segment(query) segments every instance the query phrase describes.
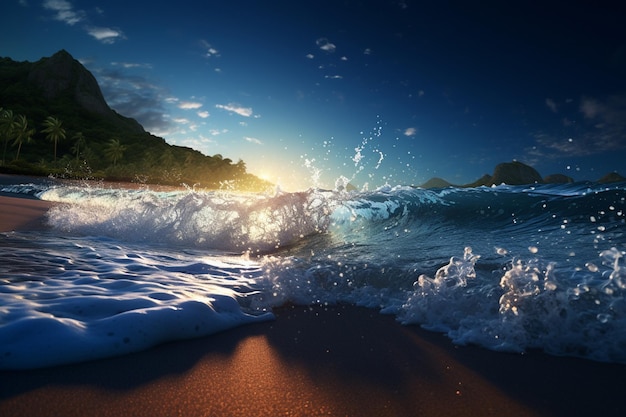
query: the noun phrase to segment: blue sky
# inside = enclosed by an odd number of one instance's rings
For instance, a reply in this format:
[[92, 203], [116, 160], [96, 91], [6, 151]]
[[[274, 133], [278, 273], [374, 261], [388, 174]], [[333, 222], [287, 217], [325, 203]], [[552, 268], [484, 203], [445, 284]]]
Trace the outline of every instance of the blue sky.
[[20, 61], [34, 61], [64, 49], [84, 64], [96, 77], [110, 106], [121, 114], [137, 119], [147, 130], [173, 144], [192, 147], [208, 155], [220, 154], [235, 161], [243, 159], [249, 171], [293, 191], [315, 185], [332, 189], [340, 176], [351, 180], [357, 187], [422, 183], [435, 175], [457, 184], [468, 183], [493, 170], [497, 163], [517, 160], [533, 165], [541, 174], [564, 173], [578, 180], [595, 179], [614, 170], [626, 175], [626, 30], [620, 10], [596, 3], [583, 6], [575, 2], [483, 2], [477, 7], [468, 2], [386, 1], [226, 1], [5, 0], [0, 8], [0, 55]]

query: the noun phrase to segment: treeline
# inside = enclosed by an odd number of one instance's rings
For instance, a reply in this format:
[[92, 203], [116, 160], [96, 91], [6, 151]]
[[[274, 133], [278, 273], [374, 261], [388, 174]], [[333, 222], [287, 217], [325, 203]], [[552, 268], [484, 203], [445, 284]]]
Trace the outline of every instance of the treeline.
[[[66, 115], [69, 120], [61, 120], [58, 116], [47, 115], [37, 122], [23, 114], [17, 113], [10, 109], [0, 107], [0, 141], [2, 148], [0, 171], [7, 173], [50, 175], [67, 178], [98, 179], [176, 185], [183, 183], [200, 187], [258, 191], [267, 189], [271, 184], [247, 173], [245, 163], [241, 160], [235, 163], [231, 160], [220, 155], [208, 156], [190, 148], [169, 145], [163, 139], [144, 132], [131, 133], [127, 130], [115, 129], [100, 119], [89, 114]], [[91, 118], [90, 123], [85, 123], [85, 118]]]
[[207, 188], [224, 188], [255, 191], [266, 189], [272, 185], [247, 172], [244, 161], [235, 162], [220, 155], [208, 156], [190, 148], [166, 144], [164, 139], [146, 132], [136, 120], [122, 116], [107, 106], [94, 76], [66, 51], [62, 50], [52, 56], [33, 63], [13, 61], [9, 58], [0, 58], [0, 137], [1, 153], [0, 172], [41, 175], [53, 175], [59, 177], [116, 180], [173, 185], [187, 184]]

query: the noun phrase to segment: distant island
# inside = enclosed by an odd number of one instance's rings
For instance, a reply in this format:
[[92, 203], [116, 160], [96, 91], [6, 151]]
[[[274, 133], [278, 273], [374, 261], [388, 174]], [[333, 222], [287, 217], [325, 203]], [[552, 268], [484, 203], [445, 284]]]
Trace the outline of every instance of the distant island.
[[64, 49], [36, 62], [16, 62], [9, 58], [0, 58], [0, 172], [12, 174], [51, 175], [64, 178], [99, 179], [169, 185], [180, 185], [184, 183], [204, 188], [250, 191], [263, 191], [274, 185], [247, 172], [243, 160], [235, 162], [218, 154], [209, 157], [194, 149], [167, 144], [165, 140], [149, 133], [135, 120], [119, 114], [109, 107], [94, 76]]
[[[575, 181], [572, 178], [563, 174], [553, 174], [543, 177], [534, 168], [519, 161], [501, 163], [496, 166], [492, 175], [486, 174], [477, 180], [471, 183], [463, 185], [455, 185], [443, 179], [435, 177], [420, 185], [421, 188], [437, 188], [456, 187], [467, 188], [483, 186], [490, 186], [503, 184], [512, 185], [545, 184], [554, 184], [571, 183]], [[625, 182], [626, 178], [615, 172], [611, 172], [596, 180], [597, 183]]]

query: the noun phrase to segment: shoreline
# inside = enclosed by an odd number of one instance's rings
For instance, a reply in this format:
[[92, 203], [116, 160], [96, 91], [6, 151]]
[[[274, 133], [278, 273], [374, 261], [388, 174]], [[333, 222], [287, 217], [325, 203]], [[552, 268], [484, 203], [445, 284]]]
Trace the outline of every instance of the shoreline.
[[[3, 192], [0, 191], [0, 233], [5, 232], [19, 231], [42, 230], [47, 228], [45, 216], [47, 212], [53, 205], [53, 203], [41, 200], [29, 195]], [[0, 174], [0, 189], [2, 186], [13, 185], [23, 183], [29, 183], [42, 184], [51, 182], [48, 178], [18, 175]]]
[[[55, 203], [39, 199], [31, 195], [6, 192], [0, 191], [0, 232], [44, 230], [48, 228], [45, 216], [47, 212]], [[73, 184], [77, 185], [88, 184], [95, 186], [109, 186], [113, 188], [134, 189], [149, 188], [156, 191], [164, 191], [181, 190], [185, 187], [179, 187], [116, 182], [65, 180], [52, 179], [47, 177], [40, 177], [21, 175], [4, 174], [0, 173], [0, 187], [19, 184], [52, 184], [56, 183], [63, 184]]]
[[0, 232], [43, 230], [47, 228], [46, 219], [45, 215], [54, 204], [46, 201], [29, 198], [26, 196], [8, 196], [5, 194], [0, 196]]
[[275, 309], [276, 321], [247, 325], [203, 338], [167, 343], [142, 352], [114, 358], [57, 367], [23, 371], [0, 371], [0, 416], [82, 416], [129, 415], [138, 416], [202, 415], [221, 416], [248, 415], [262, 416], [293, 415], [404, 416], [418, 415], [435, 416], [530, 416], [623, 415], [626, 408], [622, 400], [626, 366], [572, 358], [554, 357], [538, 352], [523, 354], [498, 353], [472, 346], [456, 347], [443, 335], [426, 331], [416, 326], [402, 326], [392, 318], [364, 308], [341, 305], [328, 307], [287, 306]]
[[[0, 371], [0, 416], [141, 416], [201, 415], [222, 416], [244, 415], [267, 416], [290, 415], [409, 416], [572, 416], [581, 415], [623, 416], [626, 412], [626, 404], [621, 399], [625, 387], [626, 365], [594, 362], [584, 359], [551, 356], [538, 351], [522, 354], [500, 353], [473, 346], [456, 346], [444, 335], [426, 331], [417, 326], [402, 326], [392, 317], [370, 309], [345, 305], [332, 306], [285, 306], [274, 310], [275, 321], [247, 325], [202, 338], [167, 343], [139, 353], [71, 365], [23, 371]], [[45, 230], [45, 213], [54, 204], [18, 195], [8, 196], [0, 195], [0, 232]]]

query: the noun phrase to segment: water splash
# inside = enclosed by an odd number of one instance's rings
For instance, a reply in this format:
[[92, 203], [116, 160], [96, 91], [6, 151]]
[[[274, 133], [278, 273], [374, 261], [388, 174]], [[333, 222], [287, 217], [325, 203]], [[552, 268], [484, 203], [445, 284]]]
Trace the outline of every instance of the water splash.
[[[313, 190], [301, 193], [241, 194], [222, 192], [127, 190], [59, 186], [40, 193], [43, 198], [59, 202], [48, 217], [58, 240], [97, 236], [93, 251], [75, 256], [71, 262], [89, 265], [95, 259], [104, 261], [116, 274], [132, 264], [138, 271], [145, 267], [158, 282], [166, 270], [202, 277], [210, 272], [221, 273], [218, 267], [201, 262], [189, 262], [184, 272], [177, 268], [175, 258], [190, 253], [216, 253], [219, 257], [237, 254], [240, 260], [255, 262], [258, 270], [252, 274], [255, 291], [236, 301], [244, 311], [265, 311], [282, 303], [321, 304], [344, 302], [374, 308], [397, 316], [399, 320], [446, 333], [455, 343], [480, 345], [490, 349], [513, 351], [541, 349], [552, 354], [626, 363], [626, 315], [625, 260], [626, 188], [622, 185], [570, 185], [559, 186], [509, 187], [431, 190], [385, 186], [372, 191], [337, 192]], [[137, 245], [164, 253], [166, 267], [158, 271], [141, 262], [131, 262], [119, 256], [102, 256], [108, 243], [130, 254]], [[45, 261], [32, 262], [24, 267], [30, 271], [58, 270], [59, 252], [49, 252]], [[11, 245], [10, 265], [17, 270], [22, 266], [14, 261], [15, 245]]]
[[42, 198], [51, 201], [70, 203], [56, 206], [48, 212], [48, 221], [53, 227], [66, 233], [76, 233], [84, 235], [110, 236], [133, 242], [157, 242], [164, 244], [241, 252], [267, 252], [292, 244], [308, 235], [324, 232], [328, 226], [329, 201], [323, 193], [312, 191], [297, 193], [278, 193], [274, 195], [252, 194], [235, 194], [223, 192], [196, 192], [191, 190], [167, 192], [75, 187], [57, 187], [42, 194]]

